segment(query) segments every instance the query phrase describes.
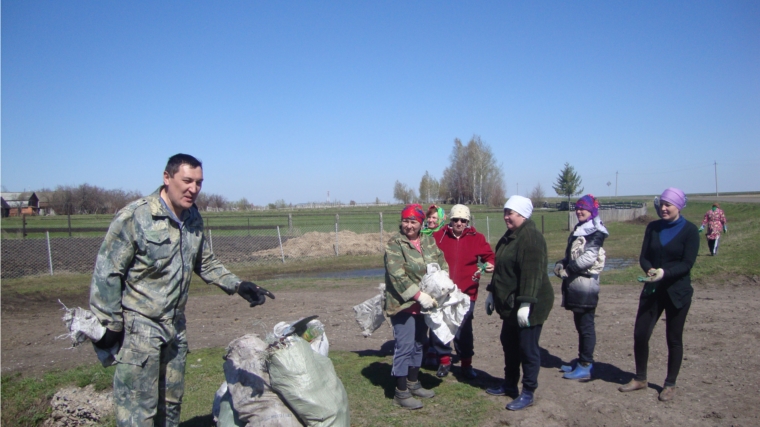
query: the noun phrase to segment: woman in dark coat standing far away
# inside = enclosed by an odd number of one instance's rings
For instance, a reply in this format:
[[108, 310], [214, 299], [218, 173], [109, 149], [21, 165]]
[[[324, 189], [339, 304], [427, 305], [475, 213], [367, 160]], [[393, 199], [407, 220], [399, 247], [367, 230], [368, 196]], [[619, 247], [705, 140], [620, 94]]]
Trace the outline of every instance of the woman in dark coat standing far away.
[[[489, 316], [495, 309], [503, 321], [500, 337], [504, 353], [505, 365], [505, 377], [502, 385], [485, 390], [490, 395], [505, 395], [516, 398], [505, 406], [510, 410], [521, 410], [533, 404], [540, 366], [539, 340], [543, 324], [547, 318], [553, 306], [554, 294], [547, 272], [548, 259], [546, 241], [530, 217], [533, 209], [530, 199], [515, 194], [504, 205], [504, 218], [508, 230], [497, 244], [495, 254], [495, 267], [491, 282], [487, 288], [486, 312]], [[517, 396], [521, 365], [523, 371], [522, 392]]]
[[690, 277], [690, 271], [695, 262], [699, 247], [699, 236], [697, 227], [679, 214], [686, 205], [687, 198], [681, 189], [671, 187], [665, 190], [655, 203], [655, 207], [661, 219], [650, 223], [646, 228], [639, 261], [646, 276], [638, 279], [646, 283], [640, 296], [639, 305], [634, 328], [634, 353], [636, 368], [636, 375], [629, 383], [620, 387], [618, 391], [627, 392], [647, 388], [647, 365], [649, 353], [649, 340], [656, 323], [664, 310], [666, 314], [666, 338], [668, 349], [667, 375], [664, 382], [664, 386], [659, 395], [659, 401], [671, 401], [676, 395], [676, 379], [679, 372], [683, 356], [683, 347], [682, 336], [693, 293]]

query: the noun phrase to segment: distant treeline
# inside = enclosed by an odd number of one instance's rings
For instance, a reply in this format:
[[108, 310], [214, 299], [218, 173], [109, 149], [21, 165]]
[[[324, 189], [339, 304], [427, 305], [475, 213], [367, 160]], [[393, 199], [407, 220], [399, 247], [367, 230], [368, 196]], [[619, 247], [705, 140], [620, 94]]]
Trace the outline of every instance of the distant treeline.
[[[47, 202], [49, 208], [59, 215], [74, 214], [114, 214], [130, 202], [144, 196], [140, 191], [126, 191], [119, 189], [106, 189], [88, 184], [82, 184], [76, 187], [72, 186], [57, 186], [55, 190], [43, 189], [36, 192], [42, 203]], [[252, 208], [245, 198], [235, 202], [228, 202], [225, 197], [214, 193], [209, 194], [201, 192], [196, 200], [196, 204], [200, 210], [214, 210], [218, 211], [229, 210], [246, 210]]]

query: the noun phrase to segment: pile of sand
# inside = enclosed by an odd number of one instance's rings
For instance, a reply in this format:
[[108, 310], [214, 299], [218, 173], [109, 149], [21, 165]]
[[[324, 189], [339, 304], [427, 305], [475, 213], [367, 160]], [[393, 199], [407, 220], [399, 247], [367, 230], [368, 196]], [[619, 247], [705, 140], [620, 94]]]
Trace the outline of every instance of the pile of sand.
[[[385, 244], [391, 237], [395, 237], [395, 233], [389, 232], [383, 233], [383, 241], [381, 242], [379, 233], [369, 233], [359, 234], [347, 230], [336, 233], [308, 232], [301, 236], [288, 239], [283, 243], [282, 247], [285, 257], [291, 258], [336, 256], [336, 241], [339, 255], [371, 255], [382, 254], [385, 248]], [[281, 257], [280, 247], [271, 249], [254, 252], [253, 255], [259, 257]]]

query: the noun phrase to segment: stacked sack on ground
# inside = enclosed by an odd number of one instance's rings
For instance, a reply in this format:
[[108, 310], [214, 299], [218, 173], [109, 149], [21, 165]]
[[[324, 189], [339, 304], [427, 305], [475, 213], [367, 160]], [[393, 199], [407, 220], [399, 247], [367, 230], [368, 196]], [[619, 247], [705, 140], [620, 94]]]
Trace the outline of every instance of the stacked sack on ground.
[[300, 330], [291, 326], [300, 322], [282, 322], [275, 326], [275, 333], [267, 335], [267, 343], [255, 334], [249, 334], [234, 340], [228, 345], [224, 365], [225, 381], [216, 393], [213, 409], [213, 415], [218, 427], [264, 427], [327, 426], [346, 427], [350, 425], [347, 394], [328, 356], [329, 345], [322, 323], [312, 319]]

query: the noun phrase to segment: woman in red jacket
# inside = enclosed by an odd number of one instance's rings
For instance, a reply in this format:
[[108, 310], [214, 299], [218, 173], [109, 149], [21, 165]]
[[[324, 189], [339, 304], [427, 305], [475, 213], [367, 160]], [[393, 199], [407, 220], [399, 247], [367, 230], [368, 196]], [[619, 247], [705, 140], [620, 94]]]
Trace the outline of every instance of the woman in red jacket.
[[[474, 354], [474, 341], [472, 324], [474, 304], [477, 298], [480, 276], [479, 262], [484, 263], [486, 272], [493, 272], [494, 254], [490, 245], [483, 234], [478, 232], [470, 223], [471, 217], [469, 209], [464, 205], [459, 204], [452, 207], [450, 214], [451, 222], [433, 234], [436, 243], [443, 253], [449, 268], [450, 277], [462, 292], [469, 296], [471, 302], [469, 311], [466, 315], [453, 341], [456, 351], [460, 358], [462, 373], [466, 379], [474, 379], [477, 375], [472, 366], [472, 358]], [[450, 344], [443, 344], [435, 334], [431, 334], [431, 344], [440, 358], [440, 363], [436, 376], [445, 377], [451, 369], [451, 356], [452, 350]]]

